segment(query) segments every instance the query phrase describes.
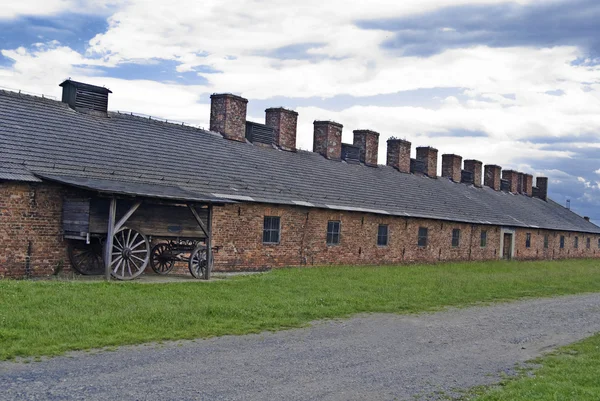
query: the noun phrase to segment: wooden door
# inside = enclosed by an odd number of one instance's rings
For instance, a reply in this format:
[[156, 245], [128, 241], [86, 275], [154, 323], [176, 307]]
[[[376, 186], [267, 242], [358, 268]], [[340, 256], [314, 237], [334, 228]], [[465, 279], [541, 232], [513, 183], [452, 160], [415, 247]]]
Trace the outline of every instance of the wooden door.
[[508, 260], [510, 260], [512, 255], [512, 234], [506, 233], [504, 234], [503, 243], [503, 259]]

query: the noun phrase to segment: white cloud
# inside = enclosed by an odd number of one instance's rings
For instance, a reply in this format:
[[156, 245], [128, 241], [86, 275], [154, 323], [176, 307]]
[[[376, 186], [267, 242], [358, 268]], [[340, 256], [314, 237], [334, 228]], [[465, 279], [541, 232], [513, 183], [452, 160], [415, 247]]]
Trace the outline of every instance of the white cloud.
[[22, 16], [45, 16], [54, 15], [66, 12], [85, 13], [105, 13], [111, 7], [120, 3], [119, 0], [20, 0], [16, 1], [12, 0], [6, 0], [0, 8], [0, 20], [7, 19], [13, 19]]

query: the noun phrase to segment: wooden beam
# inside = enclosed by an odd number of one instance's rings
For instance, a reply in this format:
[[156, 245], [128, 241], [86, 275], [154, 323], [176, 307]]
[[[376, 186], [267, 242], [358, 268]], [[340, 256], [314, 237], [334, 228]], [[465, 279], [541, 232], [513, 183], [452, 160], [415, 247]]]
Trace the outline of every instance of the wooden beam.
[[135, 203], [115, 225], [114, 231], [115, 233], [119, 231], [136, 210], [139, 208], [142, 203], [142, 201], [137, 201], [139, 202]]
[[[196, 210], [194, 206], [190, 204], [186, 204], [191, 212], [195, 218], [198, 224], [205, 235], [206, 238], [209, 238], [209, 231], [204, 224], [202, 220]], [[209, 206], [208, 213], [208, 219], [210, 219], [210, 211], [212, 207], [213, 206]]]
[[207, 213], [207, 230], [208, 234], [206, 239], [207, 253], [207, 267], [205, 271], [205, 280], [209, 280], [211, 275], [213, 262], [212, 239], [212, 231], [211, 233], [212, 225], [212, 218], [213, 206], [209, 205]]
[[104, 252], [105, 272], [105, 280], [110, 281], [111, 273], [112, 252], [113, 248], [113, 239], [115, 231], [115, 224], [116, 214], [117, 200], [113, 197], [110, 201], [108, 221], [107, 237], [106, 239]]

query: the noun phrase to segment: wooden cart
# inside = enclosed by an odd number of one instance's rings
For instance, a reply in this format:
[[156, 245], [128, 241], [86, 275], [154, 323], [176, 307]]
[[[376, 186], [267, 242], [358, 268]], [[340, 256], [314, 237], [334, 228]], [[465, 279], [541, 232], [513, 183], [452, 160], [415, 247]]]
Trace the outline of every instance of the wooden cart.
[[120, 280], [131, 280], [143, 273], [149, 263], [157, 274], [166, 274], [171, 271], [176, 261], [186, 261], [191, 274], [197, 278], [208, 278], [210, 271], [210, 215], [213, 208], [209, 205], [183, 204], [146, 200], [90, 197], [88, 198], [66, 198], [63, 202], [63, 226], [64, 236], [69, 242], [69, 258], [74, 269], [83, 274], [106, 274]]

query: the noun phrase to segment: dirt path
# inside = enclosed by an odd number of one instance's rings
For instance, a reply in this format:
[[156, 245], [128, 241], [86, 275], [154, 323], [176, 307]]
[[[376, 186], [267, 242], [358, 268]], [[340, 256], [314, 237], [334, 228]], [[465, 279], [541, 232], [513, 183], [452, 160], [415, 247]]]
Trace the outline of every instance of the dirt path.
[[547, 350], [579, 340], [600, 331], [600, 294], [589, 294], [454, 310], [416, 316], [372, 315], [337, 321], [321, 322], [307, 328], [271, 333], [121, 348], [116, 352], [80, 353], [36, 363], [0, 363], [0, 400], [113, 400], [117, 399], [140, 400], [392, 400], [435, 399], [434, 393], [439, 391], [447, 393], [456, 388], [464, 389], [497, 381], [501, 372], [510, 372], [515, 365], [537, 356]]

